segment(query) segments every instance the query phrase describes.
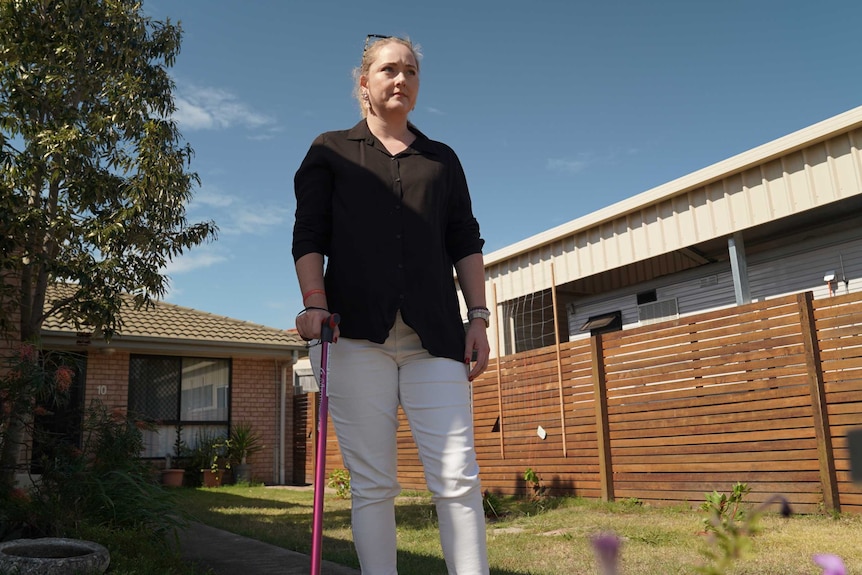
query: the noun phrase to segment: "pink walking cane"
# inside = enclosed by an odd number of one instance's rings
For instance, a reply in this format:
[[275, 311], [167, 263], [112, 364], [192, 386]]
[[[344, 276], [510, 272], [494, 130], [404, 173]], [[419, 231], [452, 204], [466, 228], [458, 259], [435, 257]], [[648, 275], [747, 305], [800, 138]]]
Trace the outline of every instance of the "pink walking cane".
[[340, 318], [338, 314], [333, 314], [323, 322], [321, 330], [321, 343], [322, 347], [319, 384], [320, 399], [315, 463], [312, 538], [311, 575], [320, 575], [321, 569], [322, 545], [323, 511], [325, 479], [326, 445], [328, 409], [328, 398], [326, 388], [329, 356], [330, 352], [329, 346], [333, 343], [334, 329], [339, 324]]

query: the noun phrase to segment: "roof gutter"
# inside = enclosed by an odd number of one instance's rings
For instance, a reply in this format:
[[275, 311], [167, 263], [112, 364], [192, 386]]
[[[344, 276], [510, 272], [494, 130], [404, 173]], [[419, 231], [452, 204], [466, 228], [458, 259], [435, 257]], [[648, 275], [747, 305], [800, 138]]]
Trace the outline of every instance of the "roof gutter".
[[67, 349], [72, 348], [92, 350], [107, 354], [116, 351], [138, 352], [142, 353], [212, 357], [250, 357], [291, 359], [295, 351], [305, 348], [304, 344], [276, 343], [230, 342], [206, 340], [175, 339], [134, 336], [116, 336], [109, 342], [99, 338], [79, 337], [76, 333], [42, 330], [42, 342], [45, 347]]

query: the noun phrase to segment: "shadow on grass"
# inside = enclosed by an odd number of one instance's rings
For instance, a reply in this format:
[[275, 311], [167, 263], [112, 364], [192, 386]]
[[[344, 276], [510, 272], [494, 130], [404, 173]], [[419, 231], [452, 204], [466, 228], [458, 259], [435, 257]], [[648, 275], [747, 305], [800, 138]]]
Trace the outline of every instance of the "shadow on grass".
[[[183, 489], [178, 495], [178, 504], [195, 521], [304, 554], [311, 554], [313, 496], [310, 491], [303, 495], [300, 502], [249, 496], [221, 491]], [[323, 559], [358, 569], [359, 565], [352, 539], [349, 535], [351, 516], [349, 500], [327, 498], [324, 517]], [[438, 542], [436, 510], [431, 500], [417, 497], [416, 501], [399, 501], [396, 507], [396, 521], [400, 530], [420, 533], [426, 530]], [[444, 575], [448, 572], [444, 560], [438, 556], [398, 550], [399, 572], [407, 574]], [[504, 569], [491, 569], [491, 575], [526, 575], [528, 574]], [[347, 531], [346, 538], [326, 536], [326, 532]], [[298, 495], [292, 494], [294, 500]]]

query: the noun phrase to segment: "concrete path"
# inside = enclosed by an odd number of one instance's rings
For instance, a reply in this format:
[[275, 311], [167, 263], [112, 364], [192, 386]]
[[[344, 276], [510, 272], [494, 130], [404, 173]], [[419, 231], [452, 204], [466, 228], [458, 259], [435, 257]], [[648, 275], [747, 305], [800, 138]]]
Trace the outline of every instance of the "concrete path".
[[[191, 523], [187, 529], [179, 532], [180, 551], [183, 559], [211, 569], [217, 575], [310, 575], [310, 556], [282, 548], [198, 523]], [[360, 575], [358, 570], [329, 562], [323, 561], [320, 575]]]

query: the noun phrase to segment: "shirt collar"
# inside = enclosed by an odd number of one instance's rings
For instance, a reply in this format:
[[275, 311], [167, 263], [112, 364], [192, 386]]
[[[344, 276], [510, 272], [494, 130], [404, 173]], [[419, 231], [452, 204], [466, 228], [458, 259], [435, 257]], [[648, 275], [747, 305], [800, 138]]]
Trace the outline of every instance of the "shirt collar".
[[[429, 138], [411, 123], [408, 123], [408, 128], [417, 136], [413, 143], [402, 153], [413, 153], [432, 154], [436, 155], [436, 151], [432, 145]], [[365, 141], [366, 145], [375, 146], [376, 138], [371, 132], [367, 125], [367, 121], [363, 119], [347, 132], [347, 138], [348, 140]]]

